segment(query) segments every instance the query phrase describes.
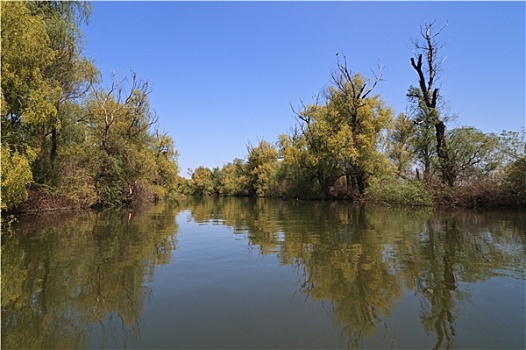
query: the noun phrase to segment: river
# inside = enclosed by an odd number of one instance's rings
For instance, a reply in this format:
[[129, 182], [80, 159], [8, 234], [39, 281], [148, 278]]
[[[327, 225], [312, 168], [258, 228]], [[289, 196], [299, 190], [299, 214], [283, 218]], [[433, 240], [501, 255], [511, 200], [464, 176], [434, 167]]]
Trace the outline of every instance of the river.
[[130, 209], [50, 213], [24, 215], [8, 230], [2, 229], [1, 256], [1, 341], [2, 349], [66, 348], [70, 349], [135, 348], [147, 349], [174, 348], [314, 348], [323, 349], [336, 348], [525, 349], [526, 212], [522, 211], [475, 211], [422, 208], [383, 207], [345, 202], [300, 201], [236, 198], [197, 198]]

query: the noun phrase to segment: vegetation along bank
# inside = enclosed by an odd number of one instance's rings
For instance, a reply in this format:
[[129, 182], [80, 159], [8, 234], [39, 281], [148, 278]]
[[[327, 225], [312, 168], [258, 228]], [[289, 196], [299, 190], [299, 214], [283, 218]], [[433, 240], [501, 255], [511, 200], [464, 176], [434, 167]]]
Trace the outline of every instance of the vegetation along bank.
[[176, 197], [181, 195], [252, 196], [300, 199], [337, 199], [366, 200], [414, 205], [503, 206], [526, 207], [526, 155], [524, 131], [504, 131], [500, 134], [485, 133], [473, 127], [447, 128], [451, 121], [437, 82], [443, 60], [439, 55], [443, 45], [439, 41], [441, 30], [432, 23], [421, 26], [419, 39], [414, 42], [416, 55], [407, 61], [414, 71], [415, 84], [407, 89], [409, 112], [396, 115], [374, 90], [382, 81], [382, 68], [368, 76], [352, 72], [345, 57], [338, 59], [329, 87], [320, 93], [317, 101], [295, 110], [296, 123], [288, 134], [279, 135], [275, 143], [263, 140], [256, 145], [248, 145], [245, 159], [236, 159], [220, 168], [199, 167], [190, 172], [191, 179], [180, 177], [174, 140], [160, 128], [158, 116], [151, 109], [148, 97], [150, 85], [135, 74], [103, 83], [93, 62], [84, 56], [80, 24], [88, 20], [91, 8], [89, 2], [3, 2], [1, 14], [1, 87], [2, 91], [1, 108], [1, 212], [117, 206]]

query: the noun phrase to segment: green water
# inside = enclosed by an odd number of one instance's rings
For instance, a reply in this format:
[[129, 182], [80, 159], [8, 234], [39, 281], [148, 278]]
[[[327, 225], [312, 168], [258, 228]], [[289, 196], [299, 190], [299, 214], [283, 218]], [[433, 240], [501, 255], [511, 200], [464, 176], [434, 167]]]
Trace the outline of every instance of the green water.
[[343, 202], [325, 202], [206, 198], [127, 210], [46, 214], [22, 216], [9, 234], [4, 228], [2, 238], [1, 349], [76, 348], [227, 348], [382, 348], [525, 349], [526, 214], [522, 212], [496, 211], [479, 212], [366, 206]]

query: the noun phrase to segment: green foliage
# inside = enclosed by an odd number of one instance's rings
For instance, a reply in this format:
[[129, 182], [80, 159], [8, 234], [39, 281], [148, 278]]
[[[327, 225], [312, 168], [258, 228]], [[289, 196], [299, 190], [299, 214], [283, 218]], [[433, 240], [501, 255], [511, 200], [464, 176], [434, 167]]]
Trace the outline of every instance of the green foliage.
[[161, 199], [173, 197], [181, 192], [181, 181], [178, 174], [179, 170], [177, 162], [179, 154], [175, 149], [174, 140], [166, 134], [159, 134], [157, 131], [152, 141], [150, 152], [153, 156], [147, 158], [150, 162], [148, 168], [152, 171], [148, 177], [148, 182], [156, 199]]
[[33, 181], [30, 165], [35, 156], [34, 152], [28, 147], [25, 153], [17, 151], [13, 152], [8, 144], [2, 141], [1, 152], [1, 210], [8, 210], [14, 208], [27, 198], [27, 186]]
[[54, 170], [54, 162], [59, 146], [60, 130], [68, 121], [71, 103], [85, 94], [89, 85], [95, 80], [98, 73], [93, 64], [82, 56], [82, 37], [79, 27], [80, 23], [88, 19], [90, 4], [83, 2], [7, 2], [2, 9], [2, 137], [14, 146], [23, 140], [33, 147], [37, 156], [32, 168], [35, 181], [52, 184], [58, 175]]
[[280, 142], [284, 156], [284, 165], [292, 171], [302, 169], [299, 177], [293, 177], [293, 183], [312, 186], [311, 195], [326, 197], [330, 196], [332, 187], [339, 178], [346, 177], [347, 190], [352, 197], [363, 195], [371, 175], [388, 172], [388, 163], [385, 155], [380, 150], [383, 141], [383, 133], [392, 117], [392, 112], [378, 96], [369, 96], [379, 79], [378, 77], [370, 88], [370, 81], [359, 74], [351, 75], [346, 65], [338, 64], [339, 73], [333, 76], [335, 86], [327, 89], [325, 102], [306, 106], [297, 116], [303, 123], [293, 136], [288, 139], [282, 138]]
[[124, 202], [159, 199], [172, 196], [180, 189], [176, 151], [171, 138], [153, 128], [158, 119], [150, 109], [147, 82], [138, 81], [134, 75], [128, 90], [122, 82], [113, 81], [109, 90], [97, 86], [98, 72], [92, 62], [83, 56], [83, 45], [80, 24], [88, 20], [91, 8], [88, 2], [51, 2], [8, 2], [2, 4], [1, 19], [2, 71], [1, 94], [1, 121], [3, 169], [2, 173], [3, 195], [2, 210], [12, 209], [27, 198], [26, 186], [33, 181], [37, 184], [43, 184], [54, 194], [64, 194], [80, 206], [105, 205], [120, 205]]
[[278, 176], [281, 180], [282, 185], [281, 196], [289, 198], [303, 198], [308, 199], [321, 198], [322, 196], [315, 183], [314, 162], [313, 156], [307, 147], [307, 143], [305, 138], [297, 134], [292, 136], [281, 134], [278, 143], [283, 160], [280, 166]]
[[121, 157], [109, 155], [102, 153], [97, 161], [98, 168], [95, 177], [95, 184], [97, 193], [98, 203], [104, 206], [115, 206], [120, 205], [126, 200], [127, 186], [125, 170], [125, 166]]
[[510, 192], [514, 194], [522, 202], [522, 206], [526, 204], [526, 156], [525, 156], [512, 163], [506, 170], [505, 174], [506, 184]]
[[256, 147], [248, 146], [248, 160], [246, 166], [246, 173], [248, 177], [248, 190], [250, 194], [260, 197], [270, 196], [270, 189], [271, 179], [276, 171], [278, 163], [277, 162], [278, 154], [276, 148], [268, 142], [263, 140]]
[[[428, 203], [427, 193], [419, 182], [412, 182], [414, 168], [422, 167], [426, 186], [441, 200], [453, 198], [453, 191], [436, 190], [436, 173], [455, 190], [479, 201], [479, 194], [490, 197], [489, 188], [516, 202], [525, 202], [524, 165], [524, 133], [505, 132], [498, 136], [467, 127], [450, 130], [439, 139], [436, 132], [450, 118], [443, 114], [442, 100], [432, 80], [422, 81], [422, 75], [435, 75], [412, 60], [413, 68], [419, 73], [419, 87], [410, 87], [408, 93], [411, 111], [409, 118], [402, 114], [393, 120], [392, 111], [373, 90], [381, 79], [381, 69], [372, 80], [360, 74], [352, 74], [345, 60], [337, 63], [337, 70], [332, 76], [332, 85], [320, 94], [324, 98], [305, 106], [297, 113], [298, 123], [290, 135], [280, 135], [276, 144], [265, 141], [247, 148], [246, 163], [239, 159], [212, 170], [202, 167], [195, 169], [190, 180], [179, 177], [178, 155], [172, 138], [157, 129], [157, 117], [150, 107], [148, 82], [138, 80], [136, 75], [119, 81], [114, 78], [108, 88], [100, 84], [98, 71], [92, 62], [84, 56], [80, 25], [88, 20], [91, 8], [89, 2], [3, 2], [1, 14], [1, 61], [2, 211], [14, 209], [27, 198], [30, 184], [41, 185], [58, 198], [66, 197], [80, 207], [110, 206], [175, 197], [179, 194], [300, 198], [367, 198], [391, 202]], [[425, 39], [429, 31], [421, 33]]]
[[213, 173], [209, 168], [200, 166], [194, 170], [191, 176], [191, 180], [192, 194], [200, 196], [208, 196], [214, 194], [214, 186]]
[[88, 127], [88, 141], [95, 149], [99, 156], [95, 165], [95, 185], [99, 199], [99, 203], [103, 205], [113, 205], [136, 201], [162, 199], [172, 196], [176, 193], [179, 181], [177, 160], [178, 154], [174, 147], [173, 140], [166, 134], [160, 134], [158, 130], [150, 130], [157, 122], [157, 117], [151, 112], [148, 97], [148, 83], [140, 81], [133, 75], [130, 88], [126, 89], [122, 82], [114, 82], [109, 90], [100, 89], [95, 90], [91, 95], [86, 104], [86, 120]]
[[16, 127], [22, 123], [35, 124], [44, 122], [47, 116], [56, 114], [56, 109], [53, 102], [60, 92], [55, 90], [53, 86], [49, 85], [44, 73], [52, 64], [56, 54], [50, 46], [50, 39], [47, 33], [46, 19], [41, 15], [33, 15], [28, 7], [29, 2], [6, 2], [2, 4], [1, 19], [1, 40], [2, 106], [2, 136], [7, 137], [6, 132], [14, 133]]
[[502, 183], [501, 188], [508, 193], [512, 195], [513, 199], [517, 205], [525, 207], [526, 205], [526, 132], [524, 128], [519, 132], [502, 132], [499, 138], [499, 152], [501, 155], [502, 163]]
[[98, 203], [99, 199], [97, 192], [96, 177], [97, 161], [101, 156], [97, 150], [81, 143], [69, 145], [61, 149], [59, 153], [57, 163], [57, 172], [62, 175], [58, 178], [57, 185], [57, 191], [66, 195], [81, 207], [89, 207]]
[[499, 142], [497, 135], [493, 134], [486, 134], [472, 127], [464, 127], [451, 130], [448, 135], [449, 143], [449, 155], [453, 168], [456, 179], [462, 183], [468, 183], [482, 179], [492, 175], [498, 168], [502, 161], [497, 151]]
[[376, 178], [371, 181], [370, 185], [365, 192], [365, 197], [369, 200], [379, 202], [383, 202], [391, 204], [400, 204], [416, 206], [427, 206], [432, 204], [432, 198], [430, 194], [426, 189], [423, 182], [416, 180], [404, 180], [391, 176]]
[[229, 196], [239, 196], [248, 195], [249, 178], [246, 173], [246, 166], [241, 159], [234, 159], [234, 161], [224, 165], [221, 170], [215, 170], [213, 175], [215, 192], [222, 195]]
[[415, 158], [415, 145], [416, 131], [413, 123], [405, 114], [401, 113], [392, 122], [387, 132], [388, 134], [388, 158], [392, 161], [398, 175], [404, 178], [409, 176], [412, 173], [411, 168]]
[[212, 175], [214, 186], [214, 192], [216, 195], [229, 196], [249, 196], [249, 178], [246, 172], [246, 164], [243, 160], [235, 159], [240, 162], [236, 166], [235, 163], [230, 162], [226, 164], [220, 169], [216, 168]]

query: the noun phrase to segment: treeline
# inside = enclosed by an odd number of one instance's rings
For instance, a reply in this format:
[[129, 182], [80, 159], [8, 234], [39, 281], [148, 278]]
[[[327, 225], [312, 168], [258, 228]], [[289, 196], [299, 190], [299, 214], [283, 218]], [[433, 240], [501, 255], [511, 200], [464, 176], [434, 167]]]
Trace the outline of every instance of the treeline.
[[[114, 78], [109, 87], [105, 87], [94, 64], [83, 55], [83, 41], [80, 25], [88, 20], [91, 8], [89, 2], [59, 1], [26, 1], [22, 2], [1, 2], [1, 111], [2, 211], [15, 209], [20, 206], [49, 207], [73, 207], [112, 206], [135, 201], [163, 198], [180, 192], [177, 157], [173, 141], [166, 133], [160, 132], [157, 126], [157, 116], [151, 111], [148, 99], [148, 83], [137, 78], [135, 74], [121, 80]], [[31, 195], [28, 203], [28, 190]]]
[[297, 122], [288, 134], [281, 134], [275, 142], [262, 141], [249, 146], [244, 160], [236, 159], [220, 168], [200, 167], [192, 171], [190, 180], [180, 177], [173, 139], [157, 127], [158, 117], [150, 110], [148, 82], [140, 80], [133, 72], [127, 79], [114, 77], [108, 85], [103, 84], [94, 63], [84, 56], [80, 25], [88, 20], [91, 8], [89, 2], [61, 1], [26, 1], [1, 3], [1, 157], [2, 211], [73, 207], [113, 206], [185, 195], [251, 196], [308, 199], [340, 198], [420, 205], [444, 203], [466, 206], [491, 205], [526, 206], [526, 149], [523, 132], [484, 133], [472, 127], [447, 129], [451, 117], [445, 113], [444, 101], [436, 84], [442, 60], [437, 55], [441, 46], [432, 23], [421, 28], [421, 42], [415, 42], [416, 56], [409, 60], [415, 71], [415, 86], [409, 86], [407, 93], [410, 113], [394, 116], [392, 111], [374, 90], [381, 81], [381, 66], [372, 78], [351, 71], [344, 56], [337, 64], [330, 87], [320, 93], [317, 100], [294, 111]]
[[282, 134], [274, 144], [264, 140], [255, 146], [249, 145], [246, 161], [238, 159], [219, 168], [210, 169], [203, 167], [196, 168], [184, 186], [185, 193], [196, 195], [237, 195], [308, 199], [341, 198], [419, 205], [443, 204], [473, 207], [480, 206], [526, 206], [526, 146], [524, 140], [524, 129], [520, 132], [504, 131], [499, 135], [480, 131], [473, 127], [445, 128], [452, 117], [444, 113], [445, 104], [436, 83], [443, 62], [437, 54], [442, 44], [436, 40], [441, 31], [434, 31], [432, 23], [421, 28], [421, 41], [414, 42], [417, 55], [409, 60], [416, 74], [418, 86], [409, 86], [407, 94], [410, 113], [394, 116], [392, 111], [378, 95], [373, 93], [376, 86], [381, 80], [381, 66], [372, 79], [350, 71], [345, 58], [339, 60], [330, 87], [320, 93], [317, 101], [295, 112], [297, 123], [289, 134]]

